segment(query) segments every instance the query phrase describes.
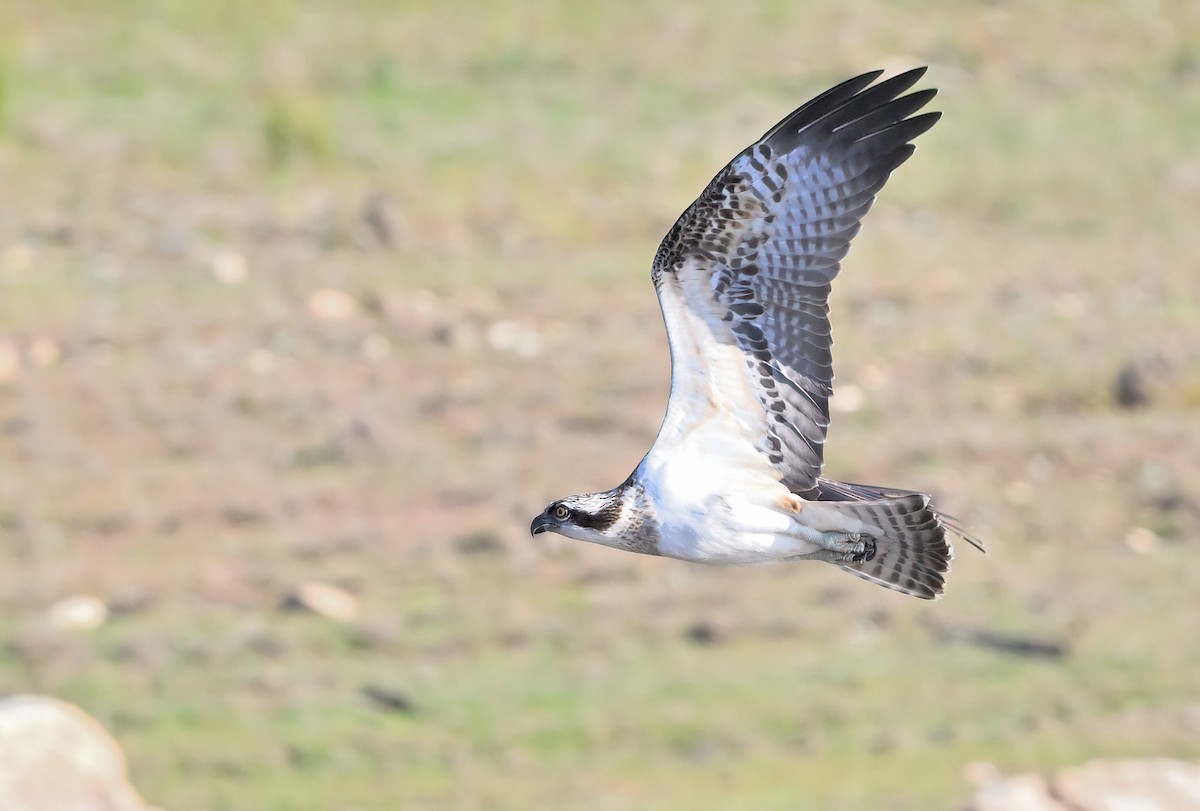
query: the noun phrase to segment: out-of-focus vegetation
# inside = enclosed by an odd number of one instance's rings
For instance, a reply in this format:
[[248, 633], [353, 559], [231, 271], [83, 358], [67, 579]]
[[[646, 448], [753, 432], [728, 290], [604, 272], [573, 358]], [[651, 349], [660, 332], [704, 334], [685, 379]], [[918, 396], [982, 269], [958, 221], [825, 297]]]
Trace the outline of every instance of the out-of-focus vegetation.
[[[163, 808], [950, 809], [966, 793], [970, 763], [1041, 769], [1099, 754], [1200, 757], [1200, 640], [1193, 617], [1200, 580], [1200, 11], [1196, 2], [760, 3], [570, 3], [50, 2], [6, 3], [0, 28], [0, 691], [39, 691], [75, 701], [105, 721], [128, 750], [136, 785]], [[527, 538], [528, 519], [551, 498], [620, 482], [651, 442], [665, 401], [669, 360], [647, 271], [658, 238], [725, 160], [807, 97], [859, 71], [926, 64], [944, 116], [872, 211], [833, 295], [841, 400], [826, 457], [834, 477], [929, 489], [990, 543], [987, 558], [962, 549], [945, 601], [921, 605], [817, 565], [724, 571]], [[281, 608], [303, 581], [325, 581], [358, 597], [357, 617], [341, 621]], [[92, 631], [62, 629], [49, 608], [73, 593], [98, 596], [110, 615]]]

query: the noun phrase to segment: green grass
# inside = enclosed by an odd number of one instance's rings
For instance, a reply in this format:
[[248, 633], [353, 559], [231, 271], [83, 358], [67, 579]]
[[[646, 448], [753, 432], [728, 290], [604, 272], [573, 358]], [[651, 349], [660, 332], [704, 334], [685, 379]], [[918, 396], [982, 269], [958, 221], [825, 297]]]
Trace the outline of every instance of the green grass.
[[[445, 658], [402, 647], [385, 658], [348, 646], [340, 629], [297, 618], [282, 622], [239, 615], [184, 633], [168, 621], [159, 640], [165, 646], [206, 650], [203, 658], [170, 667], [171, 677], [130, 685], [116, 626], [102, 633], [93, 647], [105, 652], [84, 673], [54, 686], [90, 708], [128, 706], [131, 689], [152, 705], [102, 715], [130, 749], [139, 781], [150, 796], [172, 795], [174, 804], [238, 808], [252, 797], [263, 808], [350, 807], [356, 803], [386, 805], [389, 797], [438, 807], [521, 808], [541, 798], [569, 797], [584, 785], [593, 798], [623, 798], [637, 807], [681, 807], [715, 793], [759, 808], [781, 808], [800, 797], [814, 806], [925, 807], [960, 789], [962, 763], [989, 758], [1003, 766], [1044, 768], [1095, 755], [1157, 752], [1154, 734], [1116, 741], [1100, 722], [1092, 735], [1079, 737], [1090, 720], [1157, 708], [1165, 696], [1187, 693], [1197, 654], [1178, 668], [1147, 675], [1138, 660], [1118, 661], [1102, 647], [1089, 647], [1062, 663], [1017, 660], [982, 651], [941, 647], [914, 626], [860, 631], [839, 647], [829, 631], [778, 640], [750, 639], [705, 648], [634, 635], [622, 639], [597, 658], [586, 615], [564, 625], [577, 632], [511, 649], [481, 641]], [[417, 699], [413, 715], [383, 715], [365, 706], [356, 688], [371, 680], [400, 686]], [[247, 625], [277, 636], [284, 652], [254, 653]], [[1175, 754], [1195, 757], [1200, 751], [1181, 740]], [[460, 626], [451, 621], [441, 631], [452, 636]], [[571, 807], [594, 806], [579, 795]], [[914, 659], [929, 668], [914, 673]]]

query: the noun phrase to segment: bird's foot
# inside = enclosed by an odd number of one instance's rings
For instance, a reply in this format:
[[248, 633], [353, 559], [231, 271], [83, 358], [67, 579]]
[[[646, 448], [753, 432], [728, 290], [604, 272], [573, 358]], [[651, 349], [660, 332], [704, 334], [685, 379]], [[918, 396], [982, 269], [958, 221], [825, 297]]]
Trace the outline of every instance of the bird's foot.
[[859, 541], [859, 545], [862, 549], [852, 554], [851, 562], [858, 564], [870, 561], [875, 558], [877, 551], [877, 545], [875, 539], [871, 537], [867, 537]]
[[840, 533], [831, 532], [823, 534], [819, 541], [820, 545], [826, 550], [839, 557], [841, 561], [857, 564], [867, 562], [873, 559], [877, 552], [877, 545], [875, 539], [869, 536], [864, 536], [859, 533]]

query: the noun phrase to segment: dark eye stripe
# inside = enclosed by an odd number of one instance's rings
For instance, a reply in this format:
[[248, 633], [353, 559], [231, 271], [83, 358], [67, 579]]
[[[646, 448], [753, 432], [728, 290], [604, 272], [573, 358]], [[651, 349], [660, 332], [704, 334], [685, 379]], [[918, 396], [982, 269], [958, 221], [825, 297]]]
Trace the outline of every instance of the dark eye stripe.
[[577, 525], [599, 531], [605, 531], [616, 522], [620, 515], [620, 506], [619, 502], [614, 501], [607, 504], [597, 513], [590, 513], [579, 511], [572, 514], [572, 519]]

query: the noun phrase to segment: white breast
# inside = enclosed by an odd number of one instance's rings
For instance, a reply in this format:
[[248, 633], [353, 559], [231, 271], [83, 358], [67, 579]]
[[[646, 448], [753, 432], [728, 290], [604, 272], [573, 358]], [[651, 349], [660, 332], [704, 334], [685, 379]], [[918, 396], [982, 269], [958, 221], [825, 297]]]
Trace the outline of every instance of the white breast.
[[756, 448], [739, 421], [726, 409], [711, 406], [699, 413], [686, 412], [668, 424], [638, 469], [638, 477], [644, 487], [660, 525], [659, 553], [666, 556], [719, 565], [750, 565], [772, 562], [798, 551], [790, 535], [795, 523], [791, 515], [779, 507], [789, 491], [779, 482], [779, 474]]

